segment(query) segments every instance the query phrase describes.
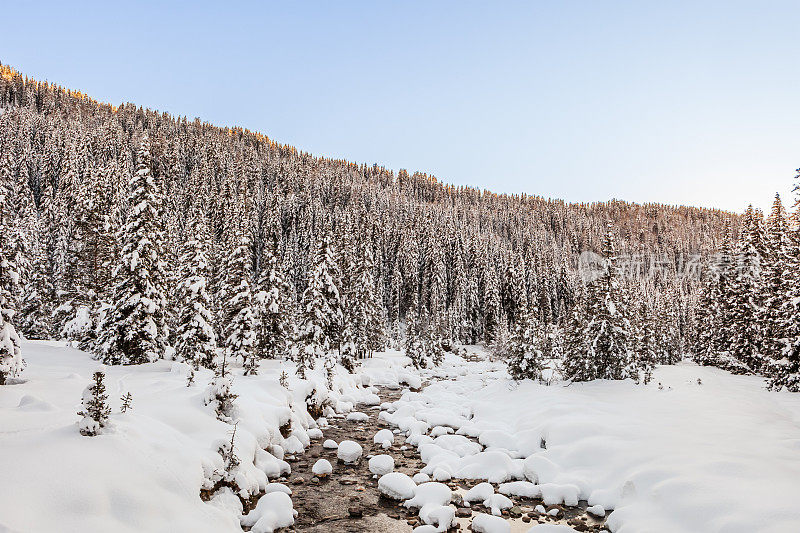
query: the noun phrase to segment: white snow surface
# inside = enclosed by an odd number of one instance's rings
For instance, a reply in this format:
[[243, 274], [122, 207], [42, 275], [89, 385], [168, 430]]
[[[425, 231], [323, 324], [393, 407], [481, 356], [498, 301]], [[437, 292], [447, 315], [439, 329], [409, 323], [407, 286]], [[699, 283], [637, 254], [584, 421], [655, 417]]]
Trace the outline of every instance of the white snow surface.
[[[268, 360], [261, 362], [258, 376], [243, 376], [241, 367], [232, 369], [237, 425], [234, 447], [241, 464], [229, 476], [236, 490], [219, 490], [208, 504], [200, 499], [200, 489], [211, 488], [225, 468], [218, 448], [230, 442], [232, 425], [218, 420], [210, 405], [203, 405], [204, 394], [213, 376], [209, 370], [196, 371], [194, 386], [187, 387], [188, 364], [165, 360], [137, 366], [103, 366], [88, 354], [54, 341], [22, 341], [22, 354], [28, 365], [13, 383], [0, 388], [0, 531], [21, 532], [73, 531], [92, 532], [190, 531], [219, 533], [240, 531], [241, 506], [234, 492], [247, 496], [269, 491], [289, 491], [270, 484], [270, 480], [290, 472], [290, 465], [282, 459], [285, 451], [301, 452], [318, 433], [312, 431], [317, 425], [305, 408], [304, 398], [315, 390], [338, 405], [353, 405], [365, 399], [373, 402], [374, 392], [362, 385], [363, 371], [354, 375], [337, 367], [333, 391], [327, 391], [324, 365], [320, 363], [305, 382], [295, 377], [292, 363]], [[112, 411], [109, 427], [96, 437], [81, 436], [78, 428], [81, 393], [89, 383], [93, 372], [102, 368], [106, 371], [105, 385]], [[403, 358], [396, 353], [366, 365], [386, 381], [400, 382]], [[133, 398], [132, 409], [121, 415], [119, 398], [129, 391]], [[282, 368], [290, 375], [288, 392], [278, 382]], [[279, 427], [291, 421], [291, 436], [283, 438]]]
[[[21, 341], [27, 368], [12, 384], [0, 388], [0, 471], [6, 483], [0, 482], [0, 531], [122, 531], [163, 531], [167, 515], [171, 531], [240, 532], [241, 506], [235, 493], [246, 497], [267, 491], [262, 516], [248, 515], [254, 525], [269, 513], [262, 531], [287, 518], [287, 505], [267, 503], [286, 494], [269, 481], [291, 471], [283, 453], [302, 453], [321, 426], [304, 410], [306, 396], [330, 401], [326, 416], [340, 418], [360, 403], [376, 404], [374, 386], [418, 389], [424, 379], [430, 384], [419, 393], [406, 389], [399, 400], [380, 404], [380, 417], [398, 430], [396, 438], [420, 450], [426, 476], [476, 479], [501, 484], [484, 499], [503, 506], [502, 494], [541, 497], [546, 504], [586, 501], [597, 510], [611, 510], [607, 524], [614, 533], [635, 533], [641, 531], [759, 533], [797, 531], [800, 508], [800, 394], [766, 392], [763, 379], [685, 363], [656, 368], [651, 385], [604, 381], [550, 385], [510, 381], [501, 362], [468, 362], [449, 353], [440, 367], [418, 371], [403, 367], [409, 360], [397, 352], [380, 353], [352, 373], [336, 370], [333, 390], [328, 392], [322, 363], [304, 380], [295, 379], [291, 362], [263, 361], [256, 376], [243, 376], [240, 368], [234, 368], [236, 437], [234, 450], [242, 463], [228, 476], [234, 488], [217, 491], [207, 504], [198, 497], [201, 488], [211, 488], [225, 468], [218, 450], [230, 441], [232, 425], [221, 421], [202, 400], [212, 372], [200, 369], [191, 388], [186, 386], [187, 364], [163, 360], [143, 365], [108, 367], [105, 383], [112, 411], [109, 427], [96, 437], [80, 436], [77, 425], [81, 393], [100, 364], [85, 353], [56, 342]], [[402, 501], [414, 499], [417, 486], [407, 475], [392, 471], [378, 480], [381, 492]], [[508, 532], [508, 521], [483, 513], [473, 518], [474, 531]], [[439, 529], [446, 520], [439, 502], [429, 502], [423, 531]], [[120, 414], [120, 397], [129, 391], [133, 398], [133, 410]], [[282, 369], [290, 375], [288, 391], [277, 382]], [[292, 430], [286, 439], [279, 430], [290, 421]]]
[[[470, 363], [448, 354], [442, 367], [420, 371], [423, 378], [437, 377], [422, 392], [405, 392], [398, 401], [383, 404], [380, 417], [404, 432], [407, 443], [418, 447], [426, 467], [421, 471], [431, 476], [439, 468], [457, 478], [481, 479], [500, 484], [499, 493], [543, 498], [546, 504], [564, 503], [575, 506], [580, 498], [611, 512], [607, 524], [614, 533], [635, 533], [640, 531], [701, 532], [795, 532], [800, 521], [800, 482], [800, 394], [767, 392], [762, 377], [735, 376], [718, 369], [686, 363], [656, 368], [651, 384], [639, 386], [628, 380], [545, 385], [529, 381], [511, 382], [502, 364], [485, 361]], [[426, 426], [454, 428], [452, 436], [437, 428], [434, 439], [419, 431]], [[458, 440], [453, 437], [470, 437], [480, 442]]]
[[324, 459], [318, 459], [314, 464], [312, 468], [312, 472], [314, 475], [322, 477], [331, 474], [333, 469], [331, 464], [328, 460]]

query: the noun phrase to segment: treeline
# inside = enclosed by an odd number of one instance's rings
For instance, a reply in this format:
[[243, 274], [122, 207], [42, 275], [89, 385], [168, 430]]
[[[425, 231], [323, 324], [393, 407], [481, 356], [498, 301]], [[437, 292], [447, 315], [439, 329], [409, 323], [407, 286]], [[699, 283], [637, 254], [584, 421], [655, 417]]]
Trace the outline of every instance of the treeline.
[[699, 281], [685, 272], [686, 257], [710, 258], [729, 234], [738, 235], [739, 217], [717, 210], [615, 201], [577, 205], [528, 195], [500, 195], [473, 188], [444, 185], [431, 176], [317, 157], [240, 128], [222, 128], [125, 104], [115, 108], [52, 84], [27, 79], [9, 67], [0, 67], [0, 179], [2, 183], [2, 294], [3, 319], [28, 338], [70, 338], [109, 363], [132, 364], [172, 356], [208, 366], [219, 365], [220, 352], [254, 372], [261, 357], [296, 358], [300, 372], [319, 355], [346, 365], [388, 344], [405, 344], [417, 363], [436, 362], [454, 343], [495, 343], [511, 337], [522, 324], [534, 324], [547, 344], [570, 346], [568, 331], [577, 314], [593, 315], [592, 284], [586, 284], [578, 269], [581, 252], [603, 252], [603, 240], [616, 242], [614, 254], [640, 258], [635, 271], [605, 284], [625, 296], [626, 321], [648, 325], [656, 344], [655, 362], [674, 362], [688, 346]]
[[[743, 216], [743, 226], [737, 240], [728, 228], [716, 263], [703, 285], [697, 310], [697, 320], [700, 327], [696, 328], [693, 340], [694, 359], [700, 364], [719, 366], [736, 373], [758, 373], [768, 377], [770, 388], [777, 390], [784, 388], [795, 392], [800, 391], [800, 223], [800, 194], [791, 213], [787, 214], [777, 194], [770, 213], [765, 219], [762, 213], [750, 207]], [[800, 173], [795, 191], [800, 193]]]

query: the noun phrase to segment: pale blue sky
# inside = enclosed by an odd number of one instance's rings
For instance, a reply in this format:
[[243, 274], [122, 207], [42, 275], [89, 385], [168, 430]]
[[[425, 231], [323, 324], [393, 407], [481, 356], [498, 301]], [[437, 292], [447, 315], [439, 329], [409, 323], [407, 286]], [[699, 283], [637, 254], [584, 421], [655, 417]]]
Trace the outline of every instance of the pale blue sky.
[[243, 126], [315, 154], [432, 173], [445, 182], [478, 186], [501, 192], [523, 192], [575, 201], [622, 199], [743, 209], [749, 201], [766, 208], [777, 190], [789, 205], [794, 169], [800, 166], [800, 1], [534, 1], [524, 2], [256, 2], [130, 3], [35, 2], [35, 8], [20, 1], [3, 5], [0, 59], [33, 77], [51, 80], [115, 104], [125, 101], [218, 124]]

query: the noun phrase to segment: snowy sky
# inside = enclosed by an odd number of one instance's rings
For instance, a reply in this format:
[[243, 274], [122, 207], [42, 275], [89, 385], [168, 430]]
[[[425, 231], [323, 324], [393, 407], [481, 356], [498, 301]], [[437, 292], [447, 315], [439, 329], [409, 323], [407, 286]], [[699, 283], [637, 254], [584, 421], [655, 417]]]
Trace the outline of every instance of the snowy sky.
[[499, 192], [524, 192], [574, 201], [621, 199], [719, 207], [740, 211], [750, 202], [766, 208], [777, 190], [789, 205], [794, 169], [800, 166], [800, 37], [800, 4], [796, 1], [540, 1], [518, 2], [365, 2], [183, 3], [138, 2], [134, 8], [119, 3], [37, 2], [36, 13], [22, 1], [3, 6], [0, 59], [35, 78], [52, 80], [114, 104], [126, 101], [223, 125], [241, 125], [316, 154], [433, 173], [446, 182], [484, 187]]

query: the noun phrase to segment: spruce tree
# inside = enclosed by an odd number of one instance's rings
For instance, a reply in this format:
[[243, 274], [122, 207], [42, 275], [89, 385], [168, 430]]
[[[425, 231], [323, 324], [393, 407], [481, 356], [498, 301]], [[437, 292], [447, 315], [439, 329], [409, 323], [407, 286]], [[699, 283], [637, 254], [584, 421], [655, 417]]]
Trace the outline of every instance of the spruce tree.
[[161, 206], [161, 195], [151, 174], [149, 141], [146, 135], [142, 140], [137, 155], [137, 168], [129, 183], [127, 221], [121, 233], [122, 246], [121, 261], [116, 267], [114, 274], [115, 285], [111, 310], [106, 313], [100, 328], [100, 336], [97, 349], [98, 355], [106, 364], [139, 364], [153, 361], [163, 356], [166, 345], [164, 309], [166, 300], [164, 287], [165, 273], [161, 257], [163, 237]]
[[301, 322], [299, 326], [299, 351], [297, 365], [297, 374], [304, 379], [307, 368], [313, 368], [315, 358], [326, 356], [336, 343], [342, 320], [339, 291], [334, 278], [336, 271], [333, 250], [327, 235], [319, 243], [309, 275], [308, 283], [302, 298]]
[[187, 361], [194, 367], [202, 366], [211, 369], [215, 367], [215, 359], [217, 347], [217, 340], [213, 325], [213, 316], [211, 310], [211, 299], [208, 292], [210, 237], [205, 220], [205, 215], [196, 207], [193, 212], [181, 252], [182, 280], [179, 286], [177, 302], [179, 306], [176, 333], [176, 355], [179, 360]]
[[22, 361], [20, 341], [14, 325], [16, 313], [14, 306], [14, 292], [19, 276], [14, 259], [13, 244], [10, 239], [12, 234], [11, 221], [11, 206], [9, 202], [11, 194], [8, 181], [10, 175], [4, 170], [0, 175], [0, 385], [5, 384], [9, 378], [16, 376], [22, 369]]
[[107, 402], [108, 397], [105, 391], [105, 386], [103, 382], [105, 375], [102, 371], [98, 371], [93, 374], [93, 382], [85, 388], [82, 397], [82, 409], [78, 414], [83, 417], [79, 424], [80, 433], [85, 436], [95, 436], [102, 432], [102, 429], [106, 427], [111, 410]]
[[542, 339], [535, 315], [535, 311], [523, 309], [507, 345], [506, 362], [509, 374], [514, 380], [531, 379], [540, 380], [543, 366]]
[[226, 292], [228, 299], [223, 303], [227, 320], [227, 324], [225, 345], [230, 356], [241, 360], [245, 368], [245, 374], [257, 374], [258, 362], [256, 350], [256, 320], [251, 283], [252, 261], [252, 255], [250, 239], [245, 232], [240, 232], [236, 240], [234, 249], [226, 265], [226, 284], [228, 288]]
[[616, 261], [616, 252], [613, 233], [609, 227], [603, 240], [603, 255], [606, 261], [606, 267], [602, 275], [588, 286], [586, 308], [587, 316], [573, 322], [569, 326], [579, 329], [570, 334], [574, 338], [584, 334], [585, 342], [579, 342], [578, 351], [572, 352], [572, 346], [567, 347], [564, 362], [565, 378], [577, 381], [583, 381], [595, 379], [621, 379], [637, 377], [632, 347], [631, 328], [625, 295], [619, 283]]
[[292, 339], [292, 325], [294, 313], [294, 298], [292, 292], [292, 288], [287, 281], [284, 273], [273, 246], [267, 245], [264, 251], [264, 264], [258, 280], [255, 301], [257, 324], [257, 337], [256, 350], [259, 358], [284, 358], [288, 356]]

